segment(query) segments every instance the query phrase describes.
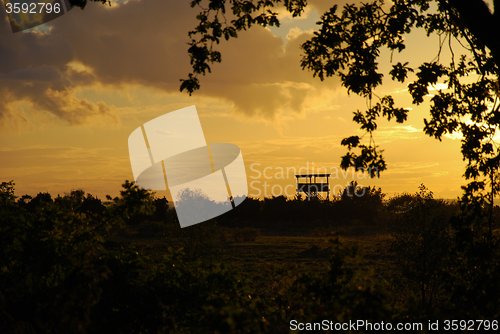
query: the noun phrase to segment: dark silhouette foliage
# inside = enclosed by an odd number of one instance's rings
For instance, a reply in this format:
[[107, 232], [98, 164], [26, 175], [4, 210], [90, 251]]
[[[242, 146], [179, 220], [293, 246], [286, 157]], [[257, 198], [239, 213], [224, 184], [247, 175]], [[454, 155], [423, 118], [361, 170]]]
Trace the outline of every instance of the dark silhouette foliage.
[[[452, 217], [454, 207], [441, 200], [434, 198], [432, 193], [422, 184], [418, 193], [411, 195], [407, 194], [394, 198], [392, 205], [396, 203], [398, 226], [393, 235], [394, 239], [391, 248], [394, 253], [397, 271], [400, 275], [395, 276], [398, 282], [418, 296], [420, 306], [425, 314], [431, 315], [437, 304], [445, 302], [438, 298], [443, 296], [442, 290], [444, 287], [443, 268], [450, 265], [449, 252], [452, 243], [451, 236], [450, 218]], [[401, 206], [402, 199], [405, 203]]]
[[[127, 181], [120, 195], [105, 202], [78, 189], [57, 198], [45, 193], [16, 198], [13, 181], [0, 183], [0, 333], [135, 333], [159, 332], [180, 333], [287, 333], [291, 319], [314, 323], [327, 319], [335, 322], [351, 319], [392, 322], [424, 321], [430, 317], [498, 320], [500, 306], [498, 238], [490, 237], [486, 230], [469, 228], [488, 221], [488, 205], [470, 212], [470, 206], [459, 206], [436, 199], [423, 185], [417, 194], [405, 194], [386, 201], [380, 189], [365, 189], [366, 199], [348, 196], [358, 185], [350, 184], [334, 202], [302, 198], [289, 200], [279, 197], [261, 201], [250, 199], [222, 218], [220, 226], [215, 220], [181, 229], [173, 211], [166, 209], [167, 202]], [[299, 226], [298, 216], [303, 209], [306, 217], [302, 223], [310, 230], [316, 226], [331, 226], [336, 221], [328, 216], [343, 210], [361, 211], [362, 204], [369, 208], [360, 216], [368, 224], [383, 224], [363, 216], [378, 213], [394, 217], [386, 227], [394, 228], [393, 257], [385, 260], [387, 266], [395, 266], [394, 274], [386, 280], [367, 269], [363, 255], [356, 246], [345, 246], [336, 238], [327, 249], [314, 245], [297, 255], [303, 257], [329, 258], [324, 271], [304, 271], [292, 262], [283, 266], [268, 265], [256, 276], [249, 276], [227, 263], [219, 262], [227, 250], [224, 244], [259, 241], [261, 231], [284, 230]], [[242, 224], [252, 209], [264, 228], [260, 230]], [[146, 233], [144, 228], [153, 222], [158, 229], [155, 233]], [[353, 225], [356, 219], [345, 221], [343, 226]], [[129, 237], [121, 230], [134, 231]], [[262, 216], [272, 213], [272, 219]], [[279, 224], [272, 221], [279, 218]]]

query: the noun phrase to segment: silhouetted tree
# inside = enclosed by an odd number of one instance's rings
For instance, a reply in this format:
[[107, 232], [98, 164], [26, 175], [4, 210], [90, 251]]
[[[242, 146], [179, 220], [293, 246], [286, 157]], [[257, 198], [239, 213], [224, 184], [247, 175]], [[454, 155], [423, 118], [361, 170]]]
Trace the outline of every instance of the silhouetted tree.
[[126, 224], [137, 224], [155, 212], [155, 207], [153, 203], [154, 200], [153, 193], [138, 186], [133, 182], [126, 180], [122, 186], [124, 189], [120, 191], [120, 197], [111, 198], [111, 196], [107, 195], [108, 202], [107, 205], [113, 210], [113, 214], [117, 217], [121, 217]]

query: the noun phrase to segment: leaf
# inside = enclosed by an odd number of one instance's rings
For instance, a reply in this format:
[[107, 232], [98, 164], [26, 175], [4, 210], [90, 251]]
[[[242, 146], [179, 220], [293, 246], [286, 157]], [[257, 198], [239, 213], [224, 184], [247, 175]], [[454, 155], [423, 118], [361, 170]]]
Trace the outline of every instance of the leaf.
[[404, 82], [408, 75], [408, 72], [414, 72], [413, 68], [408, 67], [408, 61], [403, 64], [400, 62], [397, 63], [399, 64], [393, 65], [393, 69], [388, 73], [391, 75], [392, 80], [396, 80], [402, 83]]
[[345, 138], [341, 141], [341, 145], [344, 146], [348, 146], [349, 151], [350, 150], [353, 148], [358, 146], [360, 140], [359, 136], [350, 136], [352, 137]]

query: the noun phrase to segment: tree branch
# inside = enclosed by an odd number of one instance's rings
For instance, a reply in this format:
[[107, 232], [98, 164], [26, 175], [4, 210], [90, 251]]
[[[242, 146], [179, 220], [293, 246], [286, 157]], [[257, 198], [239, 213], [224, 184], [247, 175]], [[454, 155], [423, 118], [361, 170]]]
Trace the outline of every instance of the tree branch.
[[[486, 4], [483, 0], [447, 0], [447, 3], [457, 11], [460, 17], [461, 22], [466, 29], [477, 38], [477, 40], [490, 50], [497, 65], [500, 64], [500, 44], [498, 38], [500, 31], [500, 21], [498, 18], [498, 14], [492, 14]], [[500, 0], [495, 0], [493, 4], [500, 6]]]

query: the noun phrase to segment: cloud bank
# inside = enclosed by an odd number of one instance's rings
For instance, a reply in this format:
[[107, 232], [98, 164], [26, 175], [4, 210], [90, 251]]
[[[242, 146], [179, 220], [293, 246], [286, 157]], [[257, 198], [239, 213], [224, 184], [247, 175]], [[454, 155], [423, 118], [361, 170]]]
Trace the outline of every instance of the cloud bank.
[[[2, 58], [0, 65], [0, 123], [23, 122], [30, 118], [29, 113], [43, 114], [70, 125], [83, 124], [96, 117], [104, 117], [107, 121], [118, 122], [118, 116], [114, 108], [103, 101], [91, 101], [77, 94], [78, 89], [89, 87], [95, 89], [105, 87], [119, 91], [128, 85], [140, 85], [171, 93], [178, 93], [181, 78], [186, 78], [191, 69], [187, 52], [189, 39], [187, 34], [197, 23], [195, 17], [200, 9], [190, 7], [188, 1], [132, 0], [124, 4], [115, 4], [111, 7], [90, 2], [84, 11], [76, 9], [61, 17], [48, 23], [43, 32], [20, 32], [13, 34], [6, 19], [0, 24], [0, 51]], [[295, 29], [288, 42], [274, 35], [267, 29], [257, 27], [240, 33], [239, 38], [218, 45], [223, 57], [222, 64], [215, 64], [210, 75], [201, 78], [202, 89], [195, 95], [215, 97], [233, 104], [235, 110], [248, 115], [272, 119], [281, 112], [299, 112], [303, 110], [305, 101], [319, 95], [323, 90], [338, 87], [337, 81], [330, 81], [327, 85], [300, 68], [300, 45], [312, 34]], [[21, 102], [30, 107], [27, 115], [19, 105]]]

